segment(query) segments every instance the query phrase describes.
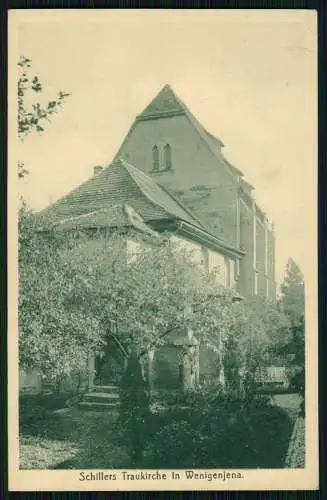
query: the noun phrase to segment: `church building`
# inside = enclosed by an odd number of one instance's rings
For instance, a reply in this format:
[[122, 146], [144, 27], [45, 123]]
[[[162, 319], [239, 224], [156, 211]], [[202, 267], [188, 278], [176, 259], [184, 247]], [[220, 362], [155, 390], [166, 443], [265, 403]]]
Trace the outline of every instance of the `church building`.
[[[164, 233], [172, 243], [192, 250], [196, 264], [210, 271], [218, 269], [217, 282], [234, 290], [236, 301], [241, 297], [260, 296], [274, 301], [276, 297], [275, 270], [275, 244], [274, 229], [267, 216], [255, 202], [252, 186], [245, 180], [243, 172], [229, 163], [222, 153], [223, 143], [203, 127], [172, 89], [167, 84], [135, 120], [110, 165], [94, 167], [93, 174], [88, 180], [37, 214], [45, 230], [50, 226], [59, 231], [83, 230], [90, 235], [90, 244], [97, 246], [104, 243], [99, 234], [130, 228], [152, 237]], [[187, 389], [196, 385], [200, 379], [216, 373], [217, 363], [223, 380], [223, 363], [221, 357], [205, 348], [199, 349], [196, 337], [189, 330], [167, 339], [167, 345], [155, 351], [150, 347], [144, 359], [150, 385], [155, 389], [167, 387]], [[99, 403], [99, 394], [109, 397], [104, 389], [117, 382], [111, 374], [123, 371], [126, 354], [114, 335], [109, 333], [107, 355], [101, 359], [94, 355], [90, 356], [88, 390], [83, 404]], [[126, 255], [133, 251], [133, 241], [127, 241]]]
[[246, 181], [243, 172], [229, 163], [223, 154], [223, 142], [205, 129], [169, 85], [166, 85], [144, 110], [136, 118], [114, 158], [122, 158], [144, 172], [158, 183], [168, 189], [191, 211], [205, 224], [209, 231], [235, 249], [245, 254], [231, 263], [226, 261], [226, 268], [231, 265], [231, 269], [226, 269], [227, 285], [236, 280], [239, 293], [245, 296], [259, 295], [274, 301], [276, 297], [275, 266], [275, 240], [274, 229], [267, 215], [260, 209], [253, 196], [254, 187]]

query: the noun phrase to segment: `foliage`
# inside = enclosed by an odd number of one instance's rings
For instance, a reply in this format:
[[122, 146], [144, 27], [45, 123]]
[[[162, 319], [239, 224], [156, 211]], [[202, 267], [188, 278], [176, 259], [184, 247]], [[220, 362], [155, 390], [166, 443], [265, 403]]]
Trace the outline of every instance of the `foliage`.
[[[37, 233], [35, 225], [35, 219], [23, 204], [20, 212], [19, 225], [19, 346], [21, 367], [35, 368], [40, 371], [42, 375], [53, 380], [80, 370], [85, 370], [89, 349], [100, 350], [102, 340], [102, 330], [99, 319], [89, 310], [85, 306], [89, 291], [83, 277], [83, 271], [73, 263], [66, 260], [64, 249], [69, 245], [69, 241], [64, 243], [48, 237], [48, 239]], [[81, 303], [74, 303], [72, 298], [77, 295]]]
[[[66, 98], [70, 94], [60, 91], [55, 98], [43, 106], [38, 102], [32, 102], [29, 106], [28, 101], [29, 94], [40, 94], [43, 89], [42, 84], [37, 76], [31, 76], [29, 73], [31, 66], [31, 60], [22, 55], [18, 64], [20, 72], [17, 86], [18, 108], [18, 137], [22, 140], [34, 130], [39, 133], [44, 132], [44, 121], [50, 122], [50, 117], [61, 108]], [[18, 164], [18, 177], [23, 178], [29, 173], [21, 160]]]
[[143, 377], [140, 362], [137, 356], [136, 352], [132, 352], [129, 357], [126, 369], [121, 381], [120, 404], [120, 416], [119, 420], [120, 428], [123, 432], [123, 436], [130, 444], [132, 454], [134, 461], [140, 458], [143, 446], [143, 437], [145, 433], [145, 423], [147, 419], [149, 411], [149, 397], [147, 391], [147, 385]]
[[293, 327], [302, 326], [304, 315], [304, 283], [303, 276], [300, 269], [291, 257], [288, 261], [286, 269], [286, 275], [281, 286], [282, 297], [281, 298], [281, 303], [285, 314], [289, 317]]
[[[243, 373], [243, 381], [247, 390], [253, 389], [256, 370], [261, 366], [271, 364], [276, 357], [276, 353], [288, 342], [290, 334], [290, 326], [287, 318], [275, 305], [262, 298], [257, 297], [245, 299], [241, 302], [226, 303], [226, 300], [214, 303], [218, 310], [214, 312], [215, 319], [220, 320], [216, 330], [223, 333], [223, 342], [220, 346], [223, 356], [226, 382], [232, 390], [237, 390], [239, 383], [239, 372]], [[198, 322], [205, 321], [204, 314]], [[222, 316], [225, 322], [220, 321]]]
[[288, 317], [281, 309], [278, 304], [272, 302], [262, 297], [253, 297], [246, 300], [247, 306], [252, 310], [252, 320], [261, 323], [262, 327], [266, 333], [268, 343], [266, 355], [266, 364], [272, 364], [276, 361], [278, 362], [279, 357], [284, 354], [286, 348], [291, 340], [291, 324]]
[[304, 395], [305, 381], [305, 299], [304, 279], [300, 269], [294, 261], [290, 258], [287, 265], [286, 271], [286, 275], [282, 284], [281, 289], [282, 295], [280, 300], [280, 304], [285, 314], [289, 319], [291, 326], [291, 337], [288, 343], [285, 347], [285, 352], [293, 358], [292, 364], [295, 366], [294, 373], [291, 379], [291, 383]]
[[[247, 303], [233, 302], [233, 292], [222, 287], [215, 282], [214, 277], [195, 267], [188, 253], [174, 248], [164, 240], [145, 240], [135, 233], [118, 234], [72, 232], [66, 233], [55, 230], [39, 233], [35, 227], [37, 219], [27, 212], [25, 206], [20, 214], [20, 339], [21, 361], [55, 377], [68, 374], [85, 366], [88, 352], [93, 349], [100, 351], [110, 322], [117, 322], [119, 339], [127, 349], [140, 355], [152, 344], [159, 345], [165, 342], [166, 333], [177, 328], [192, 328], [201, 344], [211, 347], [217, 354], [217, 361], [224, 360], [227, 383], [234, 391], [239, 388], [240, 370], [248, 386], [258, 365], [262, 362], [270, 344], [267, 325]], [[132, 239], [141, 243], [135, 254], [127, 258], [126, 239]]]
[[[292, 429], [292, 424], [287, 414], [282, 409], [270, 405], [266, 398], [257, 398], [246, 404], [228, 395], [209, 390], [204, 397], [203, 393], [193, 394], [189, 412], [167, 413], [164, 422], [162, 417], [158, 417], [157, 429], [153, 432], [154, 422], [146, 426], [150, 431], [141, 462], [138, 466], [146, 468], [250, 468], [258, 467], [275, 468], [282, 467]], [[268, 455], [267, 449], [271, 450]]]
[[151, 242], [147, 245], [142, 245], [137, 253], [137, 259], [128, 259], [126, 252], [126, 239], [138, 240], [137, 234], [121, 235], [117, 233], [108, 237], [98, 235], [93, 238], [80, 238], [74, 247], [66, 257], [68, 262], [75, 262], [82, 270], [83, 266], [89, 270], [87, 278], [90, 289], [88, 306], [98, 313], [105, 321], [116, 320], [121, 340], [127, 348], [135, 349], [139, 356], [152, 342], [164, 342], [164, 336], [167, 331], [176, 326], [185, 326], [189, 320], [185, 317], [185, 309], [192, 299], [198, 284], [199, 274], [190, 263], [185, 256], [175, 251], [162, 241], [160, 245]]
[[[194, 266], [188, 253], [176, 249], [165, 242], [141, 244], [136, 257], [127, 263], [123, 249], [126, 236], [116, 235], [107, 241], [105, 237], [101, 240], [97, 234], [97, 241], [88, 239], [83, 240], [76, 246], [71, 255], [72, 259], [83, 267], [83, 260], [88, 259], [87, 267], [92, 270], [88, 281], [93, 292], [88, 302], [107, 323], [110, 318], [117, 321], [120, 339], [127, 348], [134, 349], [140, 355], [152, 344], [159, 345], [165, 342], [166, 333], [176, 328], [192, 328], [200, 344], [211, 347], [217, 354], [217, 360], [234, 357], [234, 367], [229, 369], [228, 378], [234, 380], [234, 386], [238, 385], [239, 369], [243, 369], [244, 373], [249, 378], [262, 358], [269, 345], [264, 323], [256, 321], [255, 312], [245, 304], [233, 302], [233, 292], [224, 288], [216, 283], [213, 276]], [[130, 238], [138, 239], [134, 233]]]

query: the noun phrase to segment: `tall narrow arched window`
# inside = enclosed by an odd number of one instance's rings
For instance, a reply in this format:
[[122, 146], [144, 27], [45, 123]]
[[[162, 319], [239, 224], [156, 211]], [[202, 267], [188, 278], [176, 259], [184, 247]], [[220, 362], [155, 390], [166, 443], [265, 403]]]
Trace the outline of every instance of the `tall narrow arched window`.
[[164, 167], [166, 170], [170, 170], [172, 167], [172, 155], [171, 146], [168, 144], [167, 143], [164, 149]]
[[154, 171], [158, 171], [159, 169], [159, 154], [158, 147], [155, 145], [152, 150], [152, 154], [153, 168]]

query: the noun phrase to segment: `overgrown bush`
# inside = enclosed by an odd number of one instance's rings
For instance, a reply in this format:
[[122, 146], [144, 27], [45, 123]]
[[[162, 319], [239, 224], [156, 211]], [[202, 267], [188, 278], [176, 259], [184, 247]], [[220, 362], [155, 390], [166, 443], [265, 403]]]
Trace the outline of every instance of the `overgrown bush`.
[[302, 398], [302, 401], [300, 405], [300, 416], [304, 417], [305, 415], [305, 370], [304, 366], [298, 366], [293, 372], [291, 377], [290, 378], [290, 382], [292, 389], [299, 393]]
[[56, 422], [56, 417], [53, 412], [57, 410], [65, 407], [67, 399], [70, 395], [66, 394], [57, 395], [53, 394], [46, 394], [32, 395], [26, 394], [28, 395], [21, 395], [19, 399], [19, 421], [20, 433], [25, 433], [28, 435], [37, 435], [45, 428], [49, 425], [55, 428], [57, 423], [53, 424], [54, 420]]
[[[148, 437], [139, 467], [158, 468], [249, 468], [259, 467], [266, 468], [282, 467], [292, 428], [292, 424], [287, 414], [280, 408], [269, 404], [269, 398], [263, 397], [256, 397], [248, 401], [242, 401], [229, 395], [224, 395], [217, 389], [185, 396], [189, 404], [188, 409], [168, 411], [163, 415], [151, 417], [153, 421], [147, 427]], [[158, 423], [155, 431], [155, 422]]]
[[143, 377], [141, 366], [137, 355], [134, 351], [129, 357], [127, 366], [121, 381], [120, 406], [120, 413], [117, 425], [117, 438], [125, 440], [130, 447], [132, 458], [137, 461], [141, 455], [144, 444], [145, 425], [148, 418], [149, 408], [149, 399], [147, 391], [147, 385]]

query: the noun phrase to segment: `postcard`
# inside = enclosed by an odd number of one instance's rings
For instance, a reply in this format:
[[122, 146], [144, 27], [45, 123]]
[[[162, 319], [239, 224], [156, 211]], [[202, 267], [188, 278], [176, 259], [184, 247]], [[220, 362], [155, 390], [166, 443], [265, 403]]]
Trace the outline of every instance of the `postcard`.
[[8, 274], [9, 319], [8, 354], [9, 490], [14, 491], [275, 490], [318, 489], [318, 460], [317, 165], [317, 18], [315, 10], [91, 10], [26, 10], [9, 11]]

